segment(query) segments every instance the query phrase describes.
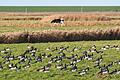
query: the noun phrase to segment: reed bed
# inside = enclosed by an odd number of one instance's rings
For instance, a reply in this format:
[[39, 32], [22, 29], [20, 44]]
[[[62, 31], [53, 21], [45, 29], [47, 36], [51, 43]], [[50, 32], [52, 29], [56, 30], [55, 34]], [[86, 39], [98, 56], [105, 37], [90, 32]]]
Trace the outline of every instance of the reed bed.
[[33, 32], [22, 32], [16, 33], [18, 32], [10, 33], [4, 33], [0, 35], [0, 43], [32, 43], [47, 42], [56, 42], [71, 41], [88, 41], [103, 40], [120, 40], [120, 28], [114, 28], [116, 29], [102, 30], [87, 30], [75, 31], [77, 30], [67, 31], [68, 30], [64, 31], [60, 30], [52, 31], [48, 30], [50, 31]]

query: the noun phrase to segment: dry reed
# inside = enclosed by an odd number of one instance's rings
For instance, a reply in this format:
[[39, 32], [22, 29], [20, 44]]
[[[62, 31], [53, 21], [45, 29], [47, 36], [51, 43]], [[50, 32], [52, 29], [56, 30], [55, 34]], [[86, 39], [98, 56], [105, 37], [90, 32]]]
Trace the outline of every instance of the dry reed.
[[103, 40], [120, 40], [120, 28], [115, 28], [117, 29], [101, 30], [92, 30], [88, 31], [90, 30], [76, 31], [66, 31], [68, 30], [64, 31], [60, 30], [56, 31], [58, 30], [54, 31], [48, 31], [34, 32], [28, 33], [30, 32], [11, 33], [4, 33], [0, 35], [0, 43], [32, 43], [47, 42], [54, 42], [69, 41], [84, 41], [82, 40], [86, 41]]

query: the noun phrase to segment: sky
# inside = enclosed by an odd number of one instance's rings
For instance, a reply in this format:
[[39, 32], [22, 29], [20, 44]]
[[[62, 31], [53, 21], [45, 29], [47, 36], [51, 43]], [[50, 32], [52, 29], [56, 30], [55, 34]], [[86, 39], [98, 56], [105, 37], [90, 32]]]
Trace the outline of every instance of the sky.
[[120, 6], [120, 0], [0, 0], [0, 6]]

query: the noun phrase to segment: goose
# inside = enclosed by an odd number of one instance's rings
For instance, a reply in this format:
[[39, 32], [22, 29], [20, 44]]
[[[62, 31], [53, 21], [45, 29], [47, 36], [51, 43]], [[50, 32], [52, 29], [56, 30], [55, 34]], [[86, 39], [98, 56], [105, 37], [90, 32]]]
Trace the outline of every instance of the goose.
[[2, 63], [5, 64], [9, 64], [10, 62], [10, 60], [6, 60]]
[[116, 47], [116, 50], [120, 50], [120, 47]]
[[45, 70], [45, 66], [43, 67], [42, 67], [39, 69], [36, 70], [42, 72]]
[[81, 76], [87, 74], [87, 71], [80, 71], [77, 73], [81, 75]]
[[47, 58], [49, 58], [53, 55], [51, 54], [49, 54], [48, 53]]
[[50, 59], [52, 59], [52, 62], [57, 62], [58, 61], [59, 63], [58, 59], [59, 61], [59, 56], [56, 56]]
[[58, 47], [56, 47], [52, 50], [51, 51], [53, 52], [59, 50]]
[[117, 71], [117, 69], [116, 69], [111, 72], [109, 73], [111, 74], [115, 74]]
[[33, 49], [33, 46], [27, 45], [27, 49], [29, 50]]
[[62, 61], [62, 58], [60, 56], [56, 61], [57, 63], [58, 61], [58, 63]]
[[46, 57], [46, 53], [44, 52], [41, 56], [45, 58]]
[[94, 59], [93, 58], [93, 54], [89, 55], [85, 55], [85, 59], [90, 60]]
[[3, 70], [3, 67], [1, 63], [0, 66], [0, 70]]
[[112, 47], [110, 45], [106, 45], [105, 48], [108, 49]]
[[81, 49], [82, 48], [74, 47], [73, 46], [72, 52], [76, 51]]
[[83, 54], [86, 55], [89, 53], [86, 51], [84, 51]]
[[103, 50], [104, 50], [104, 51], [108, 49], [104, 46], [100, 49]]
[[8, 65], [9, 68], [13, 67], [13, 63], [12, 63]]
[[112, 67], [113, 63], [114, 62], [112, 62], [108, 64], [107, 67]]
[[90, 53], [91, 51], [91, 49], [89, 49], [85, 52]]
[[66, 64], [60, 69], [63, 70], [67, 70], [67, 64]]
[[66, 48], [65, 46], [65, 50], [68, 51], [69, 47], [68, 45]]
[[89, 71], [90, 67], [89, 69], [89, 66], [84, 69], [82, 70]]
[[21, 59], [18, 63], [19, 64], [21, 64], [25, 62], [25, 59]]
[[44, 67], [46, 66], [42, 67], [36, 70], [37, 71], [42, 72]]
[[103, 54], [103, 50], [97, 50], [96, 53], [98, 53]]
[[50, 64], [48, 64], [45, 66], [47, 70], [51, 68], [52, 65]]
[[9, 57], [9, 60], [14, 60], [15, 59], [14, 55], [13, 55]]
[[70, 67], [74, 66], [75, 63], [72, 61], [70, 62], [68, 68], [70, 65]]
[[109, 74], [109, 70], [107, 66], [106, 67], [104, 63], [104, 66], [99, 68], [101, 69], [100, 72], [97, 74]]
[[44, 73], [50, 72], [50, 70], [45, 68], [43, 70]]
[[79, 71], [78, 74], [82, 75], [80, 76], [87, 74], [87, 73], [89, 70], [89, 65], [88, 67]]
[[9, 51], [10, 51], [12, 50], [8, 47], [4, 50]]
[[78, 58], [78, 54], [75, 54], [75, 58]]
[[109, 67], [105, 66], [105, 63], [104, 65], [99, 67], [99, 69], [104, 69]]
[[20, 55], [16, 57], [19, 59], [20, 60], [25, 59], [25, 55]]
[[74, 58], [72, 61], [74, 64], [77, 63], [77, 58]]
[[120, 46], [116, 45], [113, 46], [113, 48], [117, 49], [115, 50], [120, 50]]
[[64, 52], [60, 57], [63, 59], [64, 58], [66, 58], [66, 54]]
[[96, 49], [96, 45], [94, 45], [90, 48], [95, 49]]
[[9, 60], [10, 55], [5, 55], [7, 56], [2, 56], [3, 59], [5, 59]]
[[96, 68], [100, 68], [100, 63], [99, 62], [95, 64], [97, 65], [94, 66], [94, 68], [98, 67]]
[[120, 74], [120, 70], [116, 69], [111, 72], [109, 73], [112, 74]]
[[88, 56], [87, 60], [92, 60], [94, 58], [90, 56], [91, 57]]
[[118, 65], [120, 65], [120, 60], [113, 62], [116, 63]]
[[120, 74], [120, 69], [118, 70], [117, 70], [116, 74]]
[[71, 60], [75, 58], [74, 54], [70, 55], [72, 56], [67, 57], [67, 59]]
[[36, 53], [36, 50], [34, 49], [30, 51], [32, 52], [30, 53]]
[[14, 66], [9, 69], [13, 70], [18, 69], [16, 68], [18, 67]]
[[8, 46], [6, 49], [5, 47], [2, 51], [1, 49], [1, 53], [7, 54], [12, 52], [10, 48]]
[[59, 47], [61, 48], [58, 50], [62, 51], [66, 49], [64, 47]]
[[103, 59], [102, 55], [101, 54], [99, 59], [100, 59], [101, 62]]
[[93, 62], [98, 63], [102, 62], [103, 58], [101, 54], [100, 58], [98, 58]]
[[78, 62], [82, 61], [83, 59], [82, 55], [81, 57], [78, 58], [77, 61]]
[[84, 59], [88, 60], [86, 59], [88, 59], [88, 55], [84, 55]]
[[50, 47], [47, 47], [46, 50], [49, 51], [50, 49]]
[[38, 56], [37, 58], [36, 56], [36, 62], [42, 62], [42, 57]]
[[42, 66], [39, 70], [38, 68], [37, 71], [43, 72], [47, 73], [45, 72], [49, 72], [49, 69], [46, 69], [45, 65], [43, 68]]
[[101, 69], [101, 74], [108, 74], [109, 72], [109, 70], [107, 69]]
[[61, 52], [58, 52], [58, 54], [63, 54], [63, 51], [59, 51]]
[[36, 55], [34, 51], [33, 53], [32, 51], [31, 56], [35, 57]]
[[78, 69], [76, 63], [72, 68], [72, 72], [78, 71], [76, 70]]
[[10, 70], [14, 70], [18, 67], [15, 65], [15, 67], [13, 63], [12, 63], [8, 65], [8, 67]]
[[62, 62], [61, 64], [60, 64], [54, 66], [58, 69], [61, 69], [63, 66]]
[[25, 69], [30, 68], [30, 64], [28, 64], [30, 63], [26, 64], [23, 66]]
[[92, 54], [93, 53], [98, 51], [95, 49], [91, 49]]
[[78, 55], [76, 54], [72, 54], [72, 57], [73, 59], [78, 57]]
[[25, 55], [30, 53], [30, 50], [24, 50], [26, 51], [22, 54]]
[[16, 68], [16, 71], [20, 71], [21, 70], [21, 66], [20, 66]]
[[6, 51], [5, 50], [1, 50], [1, 53], [5, 53]]
[[1, 53], [6, 54], [8, 54], [10, 52], [6, 51], [6, 49], [3, 50], [1, 50]]
[[54, 59], [55, 58], [51, 58], [49, 62], [47, 63], [51, 63], [55, 62]]

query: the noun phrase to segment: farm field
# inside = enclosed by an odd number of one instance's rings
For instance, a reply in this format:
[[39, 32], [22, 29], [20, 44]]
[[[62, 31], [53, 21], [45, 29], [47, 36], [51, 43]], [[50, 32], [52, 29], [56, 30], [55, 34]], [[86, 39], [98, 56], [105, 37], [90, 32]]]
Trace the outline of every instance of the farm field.
[[[119, 80], [120, 76], [120, 11], [120, 6], [73, 6], [45, 6], [40, 6], [42, 7], [36, 6], [37, 7], [29, 6], [21, 6], [23, 7], [17, 6], [0, 6], [0, 80], [57, 80], [112, 80]], [[61, 18], [65, 19], [64, 20], [64, 24], [55, 23], [51, 23], [52, 20]]]
[[94, 11], [92, 12], [96, 11], [94, 12], [99, 11], [101, 12], [102, 10], [103, 12], [110, 11], [120, 11], [119, 7], [120, 9], [120, 6], [0, 6], [0, 12], [25, 12], [27, 7], [29, 13], [30, 12], [81, 12], [81, 7], [82, 9], [82, 11], [85, 12], [91, 12]]
[[[77, 27], [88, 26], [92, 27], [91, 26], [95, 27], [93, 26], [99, 26], [97, 27], [101, 26], [104, 27], [113, 26], [115, 27], [120, 25], [119, 23], [120, 19], [120, 14], [118, 11], [117, 13], [113, 12], [89, 12], [91, 13], [87, 12], [82, 13], [80, 12], [73, 12], [67, 13], [64, 12], [60, 13], [0, 13], [0, 26], [7, 26], [24, 27], [32, 27], [30, 28], [35, 27], [74, 27], [72, 28]], [[65, 22], [65, 24], [63, 25], [56, 24], [56, 25], [50, 23], [51, 21], [52, 20], [56, 18], [64, 18]]]
[[[1, 50], [0, 54], [1, 60], [0, 59], [2, 67], [4, 68], [0, 70], [0, 79], [3, 80], [26, 80], [57, 80], [55, 79], [64, 80], [96, 80], [94, 79], [101, 80], [119, 80], [120, 76], [116, 73], [112, 73], [115, 69], [120, 70], [120, 64], [115, 61], [120, 61], [120, 41], [115, 40], [113, 41], [90, 41], [72, 42], [60, 42], [48, 43], [38, 43], [32, 44], [28, 43], [16, 44], [0, 44], [0, 50]], [[31, 57], [32, 59], [29, 64], [31, 65], [25, 69], [25, 66], [28, 62], [28, 60], [27, 60], [21, 64], [18, 63], [19, 61], [17, 58], [18, 55], [26, 53], [24, 52], [29, 49], [27, 47], [28, 45], [33, 46], [38, 49], [35, 53], [36, 57], [40, 55], [42, 56], [42, 63], [41, 61], [36, 63], [34, 63], [35, 61], [34, 57], [31, 53], [27, 53], [25, 54], [27, 57]], [[105, 73], [100, 75], [99, 73], [100, 69], [97, 67], [95, 67], [96, 63], [95, 62], [97, 59], [101, 57], [102, 54], [102, 61], [100, 62], [100, 66], [103, 67], [108, 65], [109, 64], [114, 63], [110, 66], [109, 67], [109, 72], [110, 74]], [[87, 55], [93, 55], [92, 58], [93, 59], [88, 60], [88, 58], [84, 58], [80, 61], [78, 62], [74, 62], [74, 59], [68, 59], [67, 57], [72, 57], [73, 54], [74, 56], [73, 58], [74, 58], [78, 60], [80, 56], [83, 56], [85, 51], [88, 51]], [[49, 63], [50, 59], [55, 57], [58, 56], [58, 57], [63, 55], [64, 52], [65, 54], [65, 55], [62, 59], [62, 61], [53, 62]], [[51, 64], [51, 66], [49, 70], [51, 72], [43, 72], [37, 70], [48, 64]], [[2, 57], [4, 56], [4, 57], [10, 54], [11, 52], [11, 56], [17, 57], [15, 58], [17, 59], [13, 60], [11, 58], [10, 62], [4, 64], [3, 61], [4, 61], [8, 60]], [[67, 66], [68, 64], [67, 69], [58, 69], [54, 66], [60, 64], [65, 64], [66, 62]], [[13, 63], [14, 65], [18, 62], [17, 66], [21, 66], [22, 67], [18, 69], [18, 68], [11, 70], [13, 69], [6, 67], [10, 64], [11, 64]], [[74, 73], [72, 70], [72, 68], [74, 65], [69, 66], [70, 62], [72, 62], [72, 61], [77, 65], [77, 69]], [[89, 65], [89, 70], [84, 74], [83, 75], [79, 73], [81, 70], [87, 68]], [[98, 53], [95, 51], [89, 52], [89, 50], [93, 50], [95, 49], [98, 51], [103, 51], [103, 53]], [[8, 48], [10, 49], [6, 51], [9, 52], [5, 54], [3, 51], [3, 50], [8, 49]], [[43, 55], [49, 55], [49, 54], [53, 55], [49, 57], [48, 58]], [[63, 48], [67, 48], [67, 51], [66, 49], [62, 51]], [[79, 56], [75, 56], [76, 54]], [[57, 59], [59, 58], [54, 58]]]
[[[14, 43], [35, 42], [51, 42], [58, 41], [56, 42], [66, 41], [70, 41], [95, 40], [119, 40], [120, 30], [120, 13], [118, 12], [101, 12], [103, 13], [97, 12], [72, 12], [68, 13], [64, 12], [60, 13], [56, 12], [57, 13], [53, 13], [47, 12], [49, 13], [44, 12], [38, 13], [14, 13], [2, 12], [4, 13], [0, 13], [0, 33], [1, 40], [0, 38], [0, 43]], [[64, 24], [51, 24], [51, 21], [56, 18], [62, 18], [65, 20]]]
[[[8, 26], [8, 30], [10, 26], [12, 28], [10, 29], [17, 27], [19, 30], [19, 26], [21, 29], [28, 28], [33, 28], [33, 32], [34, 30], [34, 28], [42, 28], [40, 29], [44, 28], [48, 28], [49, 26], [49, 29], [53, 28], [53, 29], [55, 28], [59, 30], [59, 29], [63, 30], [68, 28], [69, 31], [69, 27], [71, 30], [72, 28], [76, 30], [79, 26], [80, 31], [82, 29], [88, 29], [92, 28], [93, 29], [97, 29], [98, 26], [98, 29], [102, 29], [105, 28], [103, 29], [110, 27], [119, 27], [120, 25], [120, 13], [111, 12], [107, 13], [109, 12], [101, 12], [103, 13], [97, 12], [99, 13], [95, 12], [89, 12], [91, 13], [87, 12], [83, 13], [77, 12], [73, 12], [67, 13], [64, 12], [60, 13], [0, 13], [0, 25], [2, 28]], [[56, 18], [64, 18], [65, 22], [63, 25], [58, 24], [54, 25], [56, 24], [51, 24], [50, 21]]]

